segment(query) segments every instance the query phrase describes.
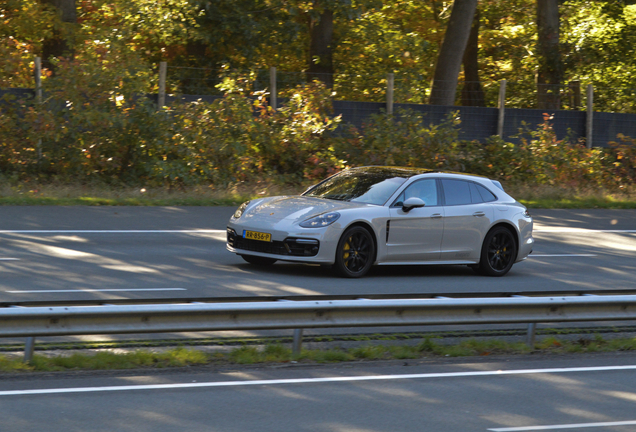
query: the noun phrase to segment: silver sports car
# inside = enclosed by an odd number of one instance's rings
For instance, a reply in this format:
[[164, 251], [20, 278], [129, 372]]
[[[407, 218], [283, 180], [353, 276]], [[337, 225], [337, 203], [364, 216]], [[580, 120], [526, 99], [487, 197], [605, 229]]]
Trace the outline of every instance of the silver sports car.
[[311, 187], [300, 196], [280, 196], [257, 199], [243, 203], [232, 216], [227, 227], [227, 249], [255, 265], [269, 265], [279, 260], [330, 265], [341, 275], [347, 277], [362, 277], [375, 265], [446, 264], [471, 266], [477, 273], [494, 276], [504, 276], [515, 262], [524, 261], [532, 251], [534, 241], [532, 235], [533, 221], [526, 208], [506, 193], [499, 182], [478, 176], [415, 168], [383, 167], [360, 167], [343, 171]]

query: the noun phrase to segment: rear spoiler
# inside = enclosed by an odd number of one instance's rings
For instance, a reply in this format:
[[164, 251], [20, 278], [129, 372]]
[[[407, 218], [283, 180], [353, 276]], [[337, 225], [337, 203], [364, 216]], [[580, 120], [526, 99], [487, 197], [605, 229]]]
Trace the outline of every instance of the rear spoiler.
[[491, 180], [494, 184], [496, 186], [500, 189], [505, 192], [505, 191], [502, 185], [499, 181], [493, 180]]

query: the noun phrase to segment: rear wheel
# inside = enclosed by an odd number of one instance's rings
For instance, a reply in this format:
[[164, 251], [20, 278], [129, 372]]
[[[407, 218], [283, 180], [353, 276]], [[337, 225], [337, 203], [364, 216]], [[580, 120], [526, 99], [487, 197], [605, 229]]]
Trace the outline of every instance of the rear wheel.
[[247, 255], [241, 255], [242, 258], [247, 262], [251, 264], [261, 266], [265, 266], [274, 264], [277, 260], [276, 259], [257, 256]]
[[515, 240], [512, 233], [507, 229], [501, 226], [493, 228], [486, 236], [482, 248], [478, 272], [485, 275], [494, 276], [502, 276], [509, 272], [517, 256], [517, 248]]
[[334, 267], [339, 274], [345, 277], [355, 278], [364, 276], [370, 269], [373, 264], [375, 253], [375, 245], [371, 234], [364, 228], [360, 226], [354, 226], [345, 231], [338, 244]]

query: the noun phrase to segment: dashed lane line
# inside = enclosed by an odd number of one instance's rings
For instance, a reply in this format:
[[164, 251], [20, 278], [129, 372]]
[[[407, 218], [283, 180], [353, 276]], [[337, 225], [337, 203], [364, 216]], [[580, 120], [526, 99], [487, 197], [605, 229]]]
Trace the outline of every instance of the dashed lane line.
[[570, 424], [554, 425], [534, 426], [516, 427], [494, 428], [488, 429], [488, 431], [497, 432], [510, 432], [533, 431], [554, 430], [573, 429], [586, 428], [607, 427], [636, 425], [636, 420], [631, 420], [629, 421], [603, 422], [591, 423]]
[[544, 227], [542, 228], [533, 229], [533, 234], [536, 233], [587, 233], [591, 234], [600, 233], [636, 233], [636, 230], [623, 230], [601, 229], [573, 228], [565, 227]]
[[593, 254], [532, 254], [527, 256], [529, 257], [527, 258], [540, 257], [595, 257], [599, 255]]
[[38, 293], [75, 293], [79, 294], [84, 293], [91, 293], [114, 292], [128, 292], [151, 291], [183, 291], [188, 290], [185, 288], [132, 288], [128, 289], [77, 289], [73, 290], [69, 289], [63, 290], [20, 290], [4, 291], [7, 293], [17, 294]]
[[226, 233], [225, 229], [221, 230], [217, 229], [194, 229], [192, 230], [0, 230], [0, 234], [133, 234], [137, 233], [144, 234], [178, 233], [204, 233], [211, 234]]

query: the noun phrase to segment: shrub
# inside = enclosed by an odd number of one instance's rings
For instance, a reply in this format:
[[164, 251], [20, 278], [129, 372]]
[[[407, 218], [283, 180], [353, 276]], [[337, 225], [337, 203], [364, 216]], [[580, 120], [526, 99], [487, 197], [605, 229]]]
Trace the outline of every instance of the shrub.
[[[453, 112], [439, 125], [430, 124], [424, 114], [408, 109], [398, 110], [395, 115], [375, 114], [360, 128], [341, 124], [340, 117], [333, 117], [330, 92], [323, 84], [316, 82], [297, 87], [281, 108], [275, 111], [268, 107], [266, 93], [248, 93], [240, 77], [226, 78], [220, 87], [226, 94], [213, 102], [178, 102], [160, 112], [150, 99], [140, 95], [146, 91], [134, 68], [121, 75], [104, 66], [108, 59], [96, 57], [93, 61], [59, 63], [59, 76], [46, 80], [45, 102], [40, 104], [29, 98], [6, 97], [0, 105], [0, 169], [4, 178], [51, 180], [84, 183], [94, 181], [110, 184], [180, 187], [203, 184], [223, 187], [240, 182], [256, 182], [266, 179], [272, 183], [296, 185], [308, 181], [314, 182], [349, 166], [372, 165], [397, 165], [465, 172], [484, 175], [513, 184], [542, 185], [579, 190], [583, 189], [628, 190], [636, 179], [636, 140], [623, 136], [608, 149], [588, 149], [581, 143], [570, 139], [558, 140], [552, 126], [552, 117], [546, 114], [542, 125], [533, 130], [526, 126], [520, 131], [516, 145], [494, 136], [484, 143], [459, 141], [460, 118]], [[142, 76], [149, 72], [139, 65], [138, 72]]]
[[607, 183], [611, 186], [618, 190], [624, 190], [633, 185], [636, 180], [636, 139], [620, 134], [618, 136], [618, 142], [609, 142], [610, 147], [608, 156], [606, 160], [607, 172]]
[[373, 115], [363, 126], [361, 131], [351, 126], [345, 133], [338, 148], [348, 165], [375, 165], [414, 166], [429, 168], [456, 170], [460, 168], [456, 161], [459, 119], [454, 113], [449, 115], [446, 120], [439, 125], [426, 125], [425, 116], [412, 110], [404, 109], [399, 109], [393, 117], [382, 113]]

